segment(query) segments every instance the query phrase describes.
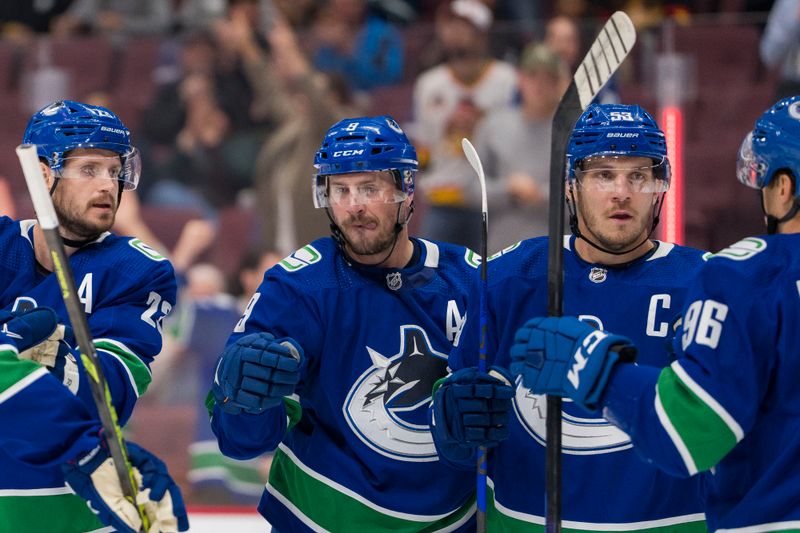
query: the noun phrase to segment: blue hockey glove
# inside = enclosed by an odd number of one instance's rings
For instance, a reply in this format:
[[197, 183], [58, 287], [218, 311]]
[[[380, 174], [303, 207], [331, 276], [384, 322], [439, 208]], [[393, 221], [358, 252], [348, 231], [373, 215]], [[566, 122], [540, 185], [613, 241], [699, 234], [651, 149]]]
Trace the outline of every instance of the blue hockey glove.
[[573, 317], [549, 317], [532, 319], [516, 332], [514, 345], [511, 349], [511, 373], [523, 377], [523, 385], [535, 393], [567, 396], [584, 409], [593, 413], [599, 409], [598, 404], [612, 369], [618, 360], [631, 361], [635, 359], [636, 349], [628, 338], [602, 331]]
[[243, 411], [252, 414], [258, 414], [281, 403], [283, 397], [291, 395], [300, 379], [300, 371], [303, 361], [303, 350], [292, 338], [277, 339], [267, 332], [259, 332], [242, 337], [225, 349], [218, 362], [212, 389], [216, 404], [225, 412], [237, 414]]
[[4, 311], [0, 311], [0, 345], [7, 344], [14, 346], [20, 354], [31, 348], [44, 342], [54, 333], [58, 324], [58, 318], [55, 312], [47, 307], [38, 307], [25, 312], [11, 313]]
[[490, 373], [482, 372], [473, 366], [457, 371], [439, 382], [433, 397], [433, 414], [431, 428], [437, 449], [442, 456], [451, 463], [460, 464], [474, 463], [475, 453], [479, 446], [493, 447], [509, 436], [508, 422], [514, 390], [511, 384], [512, 380], [507, 371], [498, 367], [491, 367]]
[[[65, 479], [70, 488], [79, 496], [86, 500], [89, 507], [102, 523], [124, 533], [138, 533], [143, 526], [136, 507], [124, 497], [120, 481], [104, 440], [100, 444], [85, 456], [61, 466]], [[143, 507], [150, 524], [149, 532], [169, 533], [188, 530], [188, 519], [183, 499], [179, 488], [169, 474], [166, 465], [154, 455], [133, 443], [127, 442], [126, 447], [138, 486], [137, 503]]]

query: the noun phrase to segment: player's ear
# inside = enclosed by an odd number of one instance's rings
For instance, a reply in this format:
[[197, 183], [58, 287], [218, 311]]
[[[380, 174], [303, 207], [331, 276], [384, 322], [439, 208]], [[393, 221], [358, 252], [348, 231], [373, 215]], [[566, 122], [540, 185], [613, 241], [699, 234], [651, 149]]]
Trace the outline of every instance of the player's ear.
[[47, 164], [40, 160], [39, 165], [40, 163], [40, 168], [45, 179], [46, 184], [48, 189], [52, 186], [53, 178], [53, 173], [51, 168]]

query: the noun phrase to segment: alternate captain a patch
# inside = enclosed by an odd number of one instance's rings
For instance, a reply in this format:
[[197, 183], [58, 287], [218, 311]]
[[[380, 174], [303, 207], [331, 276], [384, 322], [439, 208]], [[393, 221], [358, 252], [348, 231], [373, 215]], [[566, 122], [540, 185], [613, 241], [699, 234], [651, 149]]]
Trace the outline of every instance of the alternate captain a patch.
[[373, 365], [362, 374], [351, 388], [343, 406], [343, 414], [354, 433], [368, 446], [382, 455], [404, 461], [422, 462], [438, 460], [427, 420], [427, 407], [430, 401], [433, 384], [447, 373], [447, 355], [434, 349], [425, 330], [415, 325], [403, 325], [400, 329], [400, 345], [396, 354], [388, 357], [367, 346]]

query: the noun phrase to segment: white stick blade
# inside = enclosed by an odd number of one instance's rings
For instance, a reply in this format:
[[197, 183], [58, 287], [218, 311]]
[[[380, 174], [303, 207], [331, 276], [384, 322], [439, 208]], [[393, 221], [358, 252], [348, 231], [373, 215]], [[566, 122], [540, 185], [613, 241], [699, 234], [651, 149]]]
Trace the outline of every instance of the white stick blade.
[[616, 11], [606, 23], [584, 59], [575, 73], [575, 82], [582, 107], [585, 109], [621, 64], [635, 44], [636, 38], [636, 31], [628, 15], [621, 11]]
[[16, 150], [39, 223], [43, 229], [54, 229], [58, 227], [58, 219], [51, 200], [39, 162], [36, 145], [28, 144], [24, 144], [17, 147]]
[[477, 174], [480, 183], [482, 200], [482, 213], [488, 213], [488, 204], [484, 170], [476, 150], [470, 141], [466, 138], [462, 138], [462, 149], [468, 161]]

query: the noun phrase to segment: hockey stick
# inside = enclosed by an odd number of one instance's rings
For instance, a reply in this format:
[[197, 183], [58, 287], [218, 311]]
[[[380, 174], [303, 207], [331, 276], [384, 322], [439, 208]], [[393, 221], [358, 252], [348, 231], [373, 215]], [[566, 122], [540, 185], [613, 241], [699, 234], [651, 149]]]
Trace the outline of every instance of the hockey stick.
[[[488, 206], [485, 176], [481, 161], [474, 147], [468, 139], [462, 138], [462, 148], [468, 161], [477, 174], [481, 186], [482, 214], [481, 247], [480, 254], [482, 259], [481, 264], [479, 294], [480, 316], [479, 320], [480, 334], [479, 357], [479, 371], [486, 372], [486, 346], [488, 274]], [[476, 494], [477, 510], [476, 516], [478, 533], [482, 533], [486, 531], [485, 515], [486, 511], [487, 465], [487, 450], [486, 446], [480, 446], [477, 455], [477, 490]]]
[[88, 325], [84, 310], [77, 293], [71, 267], [60, 235], [58, 231], [59, 222], [42, 173], [35, 145], [20, 145], [16, 150], [40, 226], [43, 231], [52, 259], [70, 321], [80, 350], [81, 360], [88, 376], [93, 399], [99, 414], [109, 451], [119, 477], [124, 496], [138, 509], [144, 531], [149, 530], [149, 521], [142, 507], [135, 502], [138, 489], [122, 435], [117, 416]]
[[[624, 12], [619, 11], [614, 13], [606, 23], [577, 70], [572, 81], [558, 105], [552, 123], [551, 146], [549, 212], [548, 285], [548, 316], [561, 316], [563, 295], [563, 250], [566, 150], [570, 134], [577, 120], [622, 62], [634, 45], [636, 38], [635, 29], [630, 19]], [[561, 412], [562, 402], [560, 397], [548, 395], [546, 415], [546, 505], [545, 529], [546, 533], [557, 533], [561, 531]]]

